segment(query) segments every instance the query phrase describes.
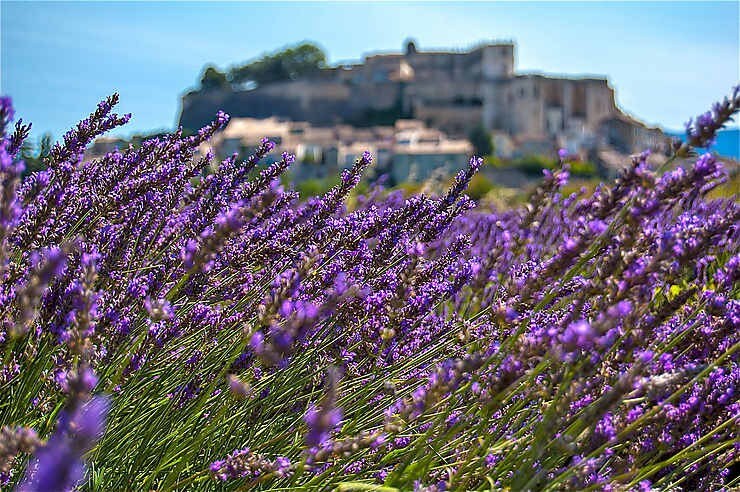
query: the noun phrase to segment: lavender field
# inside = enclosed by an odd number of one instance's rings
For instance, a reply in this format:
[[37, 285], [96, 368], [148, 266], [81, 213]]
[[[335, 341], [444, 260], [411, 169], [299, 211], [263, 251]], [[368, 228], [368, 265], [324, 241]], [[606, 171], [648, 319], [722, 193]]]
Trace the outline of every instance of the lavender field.
[[[560, 191], [570, 177], [565, 152], [558, 170], [547, 172], [525, 206], [502, 210], [475, 204], [464, 191], [483, 161], [474, 157], [444, 195], [405, 195], [373, 185], [365, 195], [353, 191], [374, 159], [368, 152], [342, 173], [340, 183], [323, 196], [301, 197], [278, 180], [295, 159], [287, 154], [270, 166], [260, 163], [275, 145], [265, 139], [247, 161], [218, 161], [195, 152], [229, 121], [224, 113], [191, 137], [178, 132], [89, 161], [82, 154], [96, 137], [126, 123], [130, 117], [113, 113], [118, 97], [109, 98], [50, 150], [45, 169], [20, 178], [25, 165], [17, 156], [30, 128], [15, 117], [10, 98], [0, 99], [0, 482], [3, 490], [38, 491], [74, 490], [457, 490], [732, 490], [740, 486], [740, 238], [738, 197], [711, 199], [708, 194], [728, 178], [717, 155], [697, 154], [740, 109], [738, 89], [688, 126], [686, 143], [675, 143], [670, 160], [658, 170], [647, 164], [647, 153], [632, 158], [615, 181], [567, 196]], [[671, 165], [690, 156], [693, 164], [687, 168]]]

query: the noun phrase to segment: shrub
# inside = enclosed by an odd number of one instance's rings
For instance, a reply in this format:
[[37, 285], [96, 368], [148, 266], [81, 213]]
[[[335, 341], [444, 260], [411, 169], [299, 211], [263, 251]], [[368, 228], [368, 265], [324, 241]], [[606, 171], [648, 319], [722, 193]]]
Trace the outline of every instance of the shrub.
[[574, 161], [570, 163], [570, 171], [573, 176], [583, 177], [587, 178], [597, 176], [597, 166], [593, 162], [587, 161]]
[[494, 184], [487, 177], [482, 174], [476, 174], [471, 180], [467, 188], [466, 193], [474, 200], [479, 200], [494, 189]]
[[512, 163], [513, 166], [528, 174], [535, 176], [541, 176], [543, 170], [551, 170], [557, 168], [557, 161], [551, 158], [544, 156], [535, 154], [522, 157], [515, 159]]
[[321, 179], [317, 178], [302, 180], [296, 184], [296, 191], [302, 196], [306, 197], [317, 196], [327, 192], [339, 182], [334, 177]]
[[476, 125], [470, 132], [468, 138], [475, 150], [475, 153], [480, 156], [490, 156], [494, 151], [493, 141], [490, 133], [481, 125]]

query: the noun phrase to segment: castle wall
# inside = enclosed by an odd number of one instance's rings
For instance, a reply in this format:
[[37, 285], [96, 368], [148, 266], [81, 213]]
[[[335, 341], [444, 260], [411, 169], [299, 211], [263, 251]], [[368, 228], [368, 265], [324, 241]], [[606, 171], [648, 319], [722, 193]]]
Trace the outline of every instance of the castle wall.
[[592, 131], [596, 131], [598, 124], [606, 118], [614, 116], [622, 112], [616, 106], [614, 91], [608, 84], [606, 80], [597, 82], [589, 82], [586, 91], [586, 101], [587, 113], [586, 124], [588, 129]]
[[513, 135], [523, 135], [529, 138], [544, 138], [547, 134], [545, 122], [545, 107], [542, 95], [542, 85], [540, 81], [531, 77], [518, 77], [510, 80], [504, 90], [504, 96], [507, 119], [504, 125], [504, 129]]
[[452, 136], [459, 137], [467, 136], [471, 129], [482, 123], [483, 106], [428, 105], [424, 105], [417, 108], [414, 115], [417, 119], [424, 121], [427, 126], [441, 129]]
[[209, 123], [219, 110], [224, 110], [233, 117], [267, 118], [273, 116], [312, 123], [318, 125], [330, 125], [357, 116], [357, 109], [348, 104], [351, 97], [350, 92], [336, 84], [292, 82], [281, 84], [276, 84], [248, 91], [206, 93], [200, 92], [183, 95], [183, 108], [179, 123], [185, 128], [195, 130]]
[[492, 81], [485, 84], [481, 84], [480, 93], [483, 100], [482, 123], [484, 127], [490, 130], [495, 130], [506, 131], [509, 119], [509, 108], [507, 104], [508, 84], [508, 79], [501, 81]]
[[364, 84], [357, 86], [352, 86], [351, 91], [351, 96], [348, 102], [349, 107], [355, 112], [360, 112], [370, 108], [379, 110], [390, 108], [398, 103], [400, 95], [400, 87], [398, 83], [390, 82], [385, 83], [371, 84]]
[[210, 122], [220, 108], [237, 117], [265, 118], [275, 116], [322, 125], [331, 125], [342, 122], [366, 124], [394, 117], [401, 110], [455, 135], [465, 135], [477, 125], [524, 139], [551, 139], [565, 135], [596, 133], [601, 121], [623, 114], [616, 106], [613, 90], [603, 78], [561, 78], [532, 74], [515, 75], [515, 46], [509, 42], [478, 47], [468, 52], [418, 52], [412, 43], [403, 54], [382, 54], [367, 56], [362, 64], [346, 65], [329, 69], [310, 79], [270, 84], [253, 90], [235, 92], [228, 90], [190, 93], [183, 97], [181, 124], [187, 128], [196, 129]]
[[455, 81], [451, 79], [441, 79], [443, 80], [425, 81], [415, 81], [408, 84], [406, 94], [410, 98], [418, 105], [429, 104], [438, 104], [444, 102], [463, 104], [471, 104], [476, 101], [482, 101], [481, 92], [481, 83], [473, 79], [461, 81]]
[[450, 80], [459, 79], [466, 69], [465, 62], [465, 54], [457, 53], [415, 52], [405, 55], [404, 61], [412, 67], [414, 74], [415, 81], [446, 80]]
[[301, 106], [305, 108], [311, 105], [313, 101], [320, 100], [345, 102], [351, 98], [351, 89], [345, 84], [329, 81], [321, 81], [307, 80], [305, 81], [295, 81], [270, 84], [262, 88], [255, 89], [268, 97], [281, 97], [298, 101]]
[[509, 78], [513, 76], [514, 72], [514, 48], [513, 44], [500, 44], [502, 45], [486, 46], [481, 48], [482, 52], [481, 69], [481, 74], [484, 78], [493, 79]]
[[186, 129], [195, 130], [201, 128], [214, 119], [216, 114], [219, 109], [229, 107], [227, 104], [234, 92], [228, 91], [200, 91], [198, 92], [191, 92], [183, 95], [179, 120], [179, 125]]
[[403, 59], [403, 55], [374, 55], [366, 58], [363, 66], [359, 71], [361, 76], [354, 80], [359, 83], [371, 84], [388, 82], [392, 73], [397, 70], [400, 64]]

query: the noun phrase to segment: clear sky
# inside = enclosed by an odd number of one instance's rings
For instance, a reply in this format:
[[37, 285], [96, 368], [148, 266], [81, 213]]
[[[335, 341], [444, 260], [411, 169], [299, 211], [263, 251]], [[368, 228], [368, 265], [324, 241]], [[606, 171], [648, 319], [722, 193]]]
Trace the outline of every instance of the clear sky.
[[0, 92], [13, 96], [19, 115], [34, 123], [33, 139], [48, 130], [57, 136], [93, 109], [97, 101], [117, 90], [121, 95], [120, 111], [134, 113], [130, 124], [121, 134], [175, 127], [181, 94], [196, 84], [203, 66], [211, 62], [222, 68], [306, 39], [319, 43], [326, 51], [331, 62], [357, 60], [370, 51], [400, 51], [407, 37], [415, 38], [418, 48], [466, 48], [483, 40], [510, 39], [517, 43], [517, 70], [570, 74], [602, 74], [608, 76], [617, 93], [618, 105], [644, 121], [672, 129], [680, 128], [689, 117], [703, 111], [740, 81], [739, 2], [585, 3], [339, 3], [63, 2], [15, 2], [0, 0], [1, 51]]

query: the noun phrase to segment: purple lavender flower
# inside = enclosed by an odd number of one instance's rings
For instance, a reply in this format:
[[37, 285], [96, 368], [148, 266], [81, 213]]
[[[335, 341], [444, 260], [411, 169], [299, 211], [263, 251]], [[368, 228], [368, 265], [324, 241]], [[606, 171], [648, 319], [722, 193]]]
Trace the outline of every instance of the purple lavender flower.
[[339, 425], [342, 419], [342, 412], [340, 408], [324, 409], [318, 408], [312, 405], [307, 411], [304, 420], [308, 428], [308, 432], [306, 435], [306, 443], [311, 447], [319, 446], [325, 442], [330, 438], [331, 434]]
[[304, 421], [308, 428], [308, 432], [305, 437], [307, 445], [311, 448], [316, 448], [324, 444], [330, 439], [331, 435], [338, 427], [342, 420], [342, 410], [335, 406], [337, 394], [337, 386], [340, 375], [338, 368], [331, 368], [328, 372], [326, 381], [327, 391], [319, 406], [314, 405], [310, 405], [304, 417]]
[[291, 473], [292, 465], [289, 459], [285, 457], [278, 457], [274, 460], [268, 460], [262, 455], [251, 452], [249, 448], [244, 448], [233, 452], [223, 460], [214, 461], [209, 468], [213, 477], [221, 481], [226, 481], [241, 478], [248, 478], [253, 479], [273, 475], [279, 477], [287, 476]]
[[84, 477], [85, 470], [82, 456], [93, 447], [102, 435], [105, 428], [105, 422], [110, 404], [107, 398], [98, 396], [74, 410], [70, 416], [59, 421], [64, 423], [54, 434], [44, 446], [38, 450], [30, 464], [24, 480], [20, 487], [21, 491], [30, 491], [72, 490]]
[[573, 350], [574, 349], [588, 349], [592, 346], [597, 335], [591, 324], [584, 320], [580, 320], [573, 323], [568, 326], [560, 339], [566, 348]]
[[[410, 196], [375, 185], [366, 196], [351, 195], [372, 159], [365, 153], [323, 197], [301, 197], [280, 180], [294, 158], [268, 155], [276, 145], [264, 139], [244, 162], [234, 155], [214, 163], [212, 153], [199, 150], [229, 122], [225, 113], [189, 137], [180, 130], [90, 159], [83, 153], [93, 139], [127, 119], [112, 113], [117, 97], [105, 101], [48, 153], [48, 168], [21, 180], [17, 151], [27, 130], [20, 126], [9, 136], [10, 105], [0, 99], [0, 351], [4, 363], [0, 373], [0, 416], [14, 428], [47, 432], [48, 415], [59, 412], [57, 427], [45, 446], [22, 447], [24, 432], [13, 430], [0, 455], [13, 455], [0, 474], [28, 489], [85, 487], [84, 455], [104, 465], [95, 478], [103, 488], [129, 488], [132, 475], [162, 488], [200, 486], [207, 473], [216, 480], [241, 480], [244, 487], [275, 479], [274, 487], [333, 487], [340, 481], [366, 481], [377, 476], [398, 489], [424, 488], [615, 489], [634, 483], [646, 469], [655, 485], [710, 491], [727, 486], [739, 451], [733, 426], [739, 413], [737, 349], [740, 312], [736, 286], [740, 273], [740, 208], [734, 200], [712, 199], [709, 193], [729, 177], [716, 156], [707, 154], [663, 174], [651, 168], [646, 152], [634, 157], [614, 182], [565, 195], [568, 164], [547, 173], [523, 206], [513, 202], [503, 210], [466, 198], [465, 188], [482, 163], [474, 157], [446, 192]], [[118, 409], [108, 444], [89, 454], [102, 433], [107, 400], [91, 396], [92, 390], [112, 387]], [[731, 101], [699, 119], [695, 140], [706, 138], [737, 104]], [[137, 444], [137, 453], [120, 452], [128, 444]]]

